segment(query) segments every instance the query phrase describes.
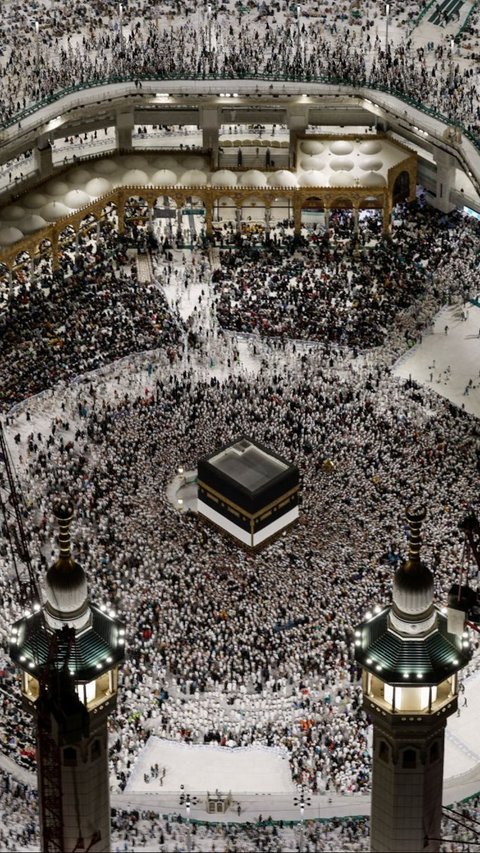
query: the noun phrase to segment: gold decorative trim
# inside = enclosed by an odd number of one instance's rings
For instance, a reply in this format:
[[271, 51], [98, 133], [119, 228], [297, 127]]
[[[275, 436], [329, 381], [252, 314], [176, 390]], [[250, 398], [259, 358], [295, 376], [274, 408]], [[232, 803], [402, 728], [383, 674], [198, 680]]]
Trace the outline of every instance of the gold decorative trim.
[[253, 521], [265, 514], [274, 507], [282, 502], [286, 502], [291, 496], [299, 490], [299, 484], [284, 493], [272, 502], [255, 513], [250, 513], [235, 503], [230, 500], [224, 495], [202, 481], [198, 480], [198, 485], [200, 486], [217, 501], [222, 501], [237, 512]]
[[[0, 265], [5, 265], [8, 271], [28, 263], [32, 257], [45, 254], [50, 247], [53, 269], [58, 267], [58, 253], [61, 246], [60, 234], [70, 225], [77, 232], [91, 228], [94, 223], [90, 222], [81, 228], [83, 222], [89, 216], [93, 216], [97, 222], [104, 216], [104, 207], [110, 203], [116, 204], [118, 220], [118, 233], [123, 233], [125, 220], [125, 205], [129, 198], [143, 199], [151, 210], [158, 198], [165, 195], [174, 201], [178, 209], [184, 206], [193, 195], [204, 204], [207, 233], [212, 234], [214, 205], [223, 198], [231, 198], [237, 208], [241, 208], [249, 199], [256, 198], [269, 209], [276, 199], [283, 198], [292, 204], [296, 233], [300, 233], [302, 205], [309, 199], [318, 199], [327, 211], [340, 202], [340, 207], [344, 207], [346, 201], [353, 209], [361, 207], [363, 202], [374, 199], [376, 207], [384, 207], [384, 231], [389, 230], [394, 180], [401, 171], [409, 172], [410, 190], [409, 201], [414, 201], [417, 175], [417, 154], [384, 134], [377, 134], [375, 138], [387, 138], [390, 143], [404, 150], [407, 155], [403, 160], [388, 170], [386, 187], [353, 186], [349, 187], [258, 187], [222, 187], [206, 185], [188, 187], [170, 186], [165, 187], [132, 185], [128, 186], [118, 186], [84, 207], [9, 246], [0, 249]], [[297, 139], [344, 139], [357, 138], [358, 134], [331, 135], [321, 134], [317, 136], [299, 137]], [[30, 258], [17, 265], [18, 256], [25, 251]], [[49, 175], [35, 186], [36, 190], [53, 176]], [[47, 240], [51, 245], [39, 251], [42, 240]], [[55, 175], [69, 171], [69, 167], [55, 171]], [[20, 204], [23, 193], [18, 193], [15, 198]], [[77, 165], [88, 159], [82, 158]]]

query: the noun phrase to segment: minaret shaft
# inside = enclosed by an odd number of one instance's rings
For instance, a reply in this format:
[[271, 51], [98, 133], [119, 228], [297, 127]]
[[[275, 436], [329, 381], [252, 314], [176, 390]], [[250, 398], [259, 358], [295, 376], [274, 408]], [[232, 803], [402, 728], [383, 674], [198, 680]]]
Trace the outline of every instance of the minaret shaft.
[[426, 513], [423, 508], [408, 512], [410, 535], [408, 560], [394, 574], [392, 605], [368, 614], [355, 631], [355, 656], [363, 671], [363, 705], [373, 724], [371, 833], [371, 850], [375, 853], [434, 853], [440, 849], [445, 729], [447, 718], [457, 710], [457, 673], [470, 659], [471, 654], [468, 641], [448, 632], [447, 619], [433, 604], [433, 575], [420, 559], [421, 525]]
[[60, 527], [60, 555], [45, 576], [45, 601], [41, 610], [18, 621], [12, 628], [11, 657], [22, 670], [22, 701], [37, 723], [37, 766], [42, 850], [48, 853], [88, 849], [92, 853], [107, 853], [111, 850], [110, 835], [110, 796], [108, 750], [108, 716], [116, 706], [119, 666], [124, 660], [125, 628], [113, 612], [90, 603], [85, 572], [71, 555], [70, 528], [74, 509], [67, 500], [56, 505], [55, 513]]
[[373, 745], [371, 837], [371, 850], [375, 853], [419, 853], [425, 851], [432, 853], [439, 850], [441, 833], [445, 718], [424, 721], [421, 726], [414, 722], [404, 727], [389, 723], [379, 714], [371, 714], [374, 728]]

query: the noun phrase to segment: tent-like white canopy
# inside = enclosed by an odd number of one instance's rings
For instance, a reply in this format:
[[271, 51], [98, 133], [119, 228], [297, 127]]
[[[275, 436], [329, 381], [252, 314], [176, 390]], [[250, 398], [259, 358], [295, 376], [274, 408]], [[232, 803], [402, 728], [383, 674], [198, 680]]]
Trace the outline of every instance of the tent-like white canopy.
[[301, 157], [299, 164], [300, 168], [304, 170], [319, 169], [325, 168], [324, 167], [325, 162], [324, 159], [320, 154], [315, 156], [305, 156]]
[[71, 187], [65, 180], [57, 179], [52, 179], [45, 184], [42, 188], [46, 192], [53, 197], [57, 197], [62, 196], [69, 191]]
[[364, 175], [363, 180], [364, 184], [368, 186], [373, 186], [384, 187], [386, 184], [386, 180], [384, 176], [375, 172], [369, 172]]
[[79, 166], [77, 166], [68, 172], [66, 179], [71, 187], [77, 187], [80, 185], [84, 184], [93, 177], [94, 177], [94, 173], [89, 169]]
[[371, 157], [365, 157], [361, 159], [358, 164], [360, 169], [363, 171], [378, 171], [383, 168], [383, 164], [381, 160], [370, 156]]

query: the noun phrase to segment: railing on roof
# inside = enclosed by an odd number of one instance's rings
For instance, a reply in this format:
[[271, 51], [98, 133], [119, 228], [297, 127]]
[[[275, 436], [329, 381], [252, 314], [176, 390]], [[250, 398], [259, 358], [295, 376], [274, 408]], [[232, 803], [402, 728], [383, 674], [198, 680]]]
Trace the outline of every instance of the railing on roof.
[[460, 35], [461, 36], [470, 24], [470, 21], [475, 12], [476, 12], [479, 0], [474, 0], [472, 7], [468, 13], [462, 26], [459, 30], [455, 37], [456, 41]]
[[427, 5], [426, 4], [419, 14], [415, 20], [409, 32], [409, 36], [414, 29], [418, 26], [429, 11], [436, 2], [436, 0], [431, 0]]
[[237, 76], [207, 73], [200, 75], [196, 73], [183, 71], [176, 73], [144, 74], [120, 76], [81, 82], [63, 89], [35, 103], [0, 123], [0, 129], [5, 130], [21, 122], [39, 110], [54, 103], [64, 97], [83, 90], [115, 84], [130, 83], [137, 81], [168, 81], [195, 80], [207, 82], [245, 80], [250, 80], [254, 83], [261, 81], [283, 83], [292, 83], [299, 82], [343, 86], [357, 89], [364, 88], [389, 94], [429, 116], [451, 126], [458, 128], [476, 147], [480, 152], [480, 133], [471, 132], [455, 118], [450, 118], [434, 108], [425, 104], [408, 94], [392, 87], [370, 82], [366, 79], [351, 80], [347, 78], [305, 75], [301, 74], [291, 76], [271, 74], [241, 75]]

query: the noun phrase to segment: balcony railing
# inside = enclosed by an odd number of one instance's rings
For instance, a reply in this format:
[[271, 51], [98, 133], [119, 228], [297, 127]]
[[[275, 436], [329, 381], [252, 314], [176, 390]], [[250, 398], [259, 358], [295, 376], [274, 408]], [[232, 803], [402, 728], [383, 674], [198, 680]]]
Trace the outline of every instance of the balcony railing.
[[406, 93], [391, 87], [370, 82], [366, 77], [353, 79], [338, 77], [329, 77], [324, 75], [316, 77], [310, 74], [284, 75], [262, 73], [239, 75], [212, 73], [201, 74], [185, 71], [163, 73], [116, 76], [101, 79], [96, 78], [66, 87], [38, 101], [0, 122], [0, 130], [6, 130], [21, 122], [43, 108], [48, 106], [71, 94], [102, 86], [149, 81], [170, 81], [174, 82], [195, 80], [202, 81], [244, 81], [249, 80], [254, 84], [260, 81], [276, 83], [303, 83], [340, 86], [357, 90], [363, 88], [391, 95], [428, 116], [460, 130], [474, 145], [480, 152], [480, 132], [474, 132], [465, 127], [457, 117], [453, 118], [428, 105]]

